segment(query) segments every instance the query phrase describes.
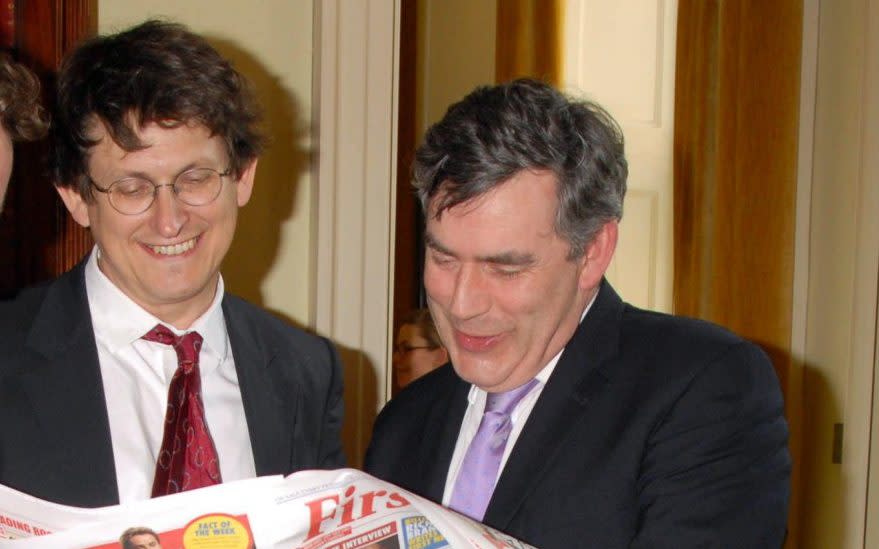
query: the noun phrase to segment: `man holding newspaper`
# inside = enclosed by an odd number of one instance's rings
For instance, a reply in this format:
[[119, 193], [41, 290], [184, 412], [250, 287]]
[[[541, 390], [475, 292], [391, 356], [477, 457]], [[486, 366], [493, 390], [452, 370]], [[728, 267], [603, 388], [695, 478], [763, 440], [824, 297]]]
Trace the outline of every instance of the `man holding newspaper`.
[[85, 507], [123, 503], [253, 476], [344, 466], [339, 433], [342, 414], [342, 374], [336, 351], [330, 343], [289, 326], [261, 310], [225, 292], [219, 269], [234, 235], [238, 210], [249, 201], [263, 140], [257, 128], [258, 111], [244, 78], [203, 39], [178, 24], [150, 21], [115, 35], [99, 37], [80, 45], [65, 62], [59, 74], [52, 163], [57, 191], [74, 220], [92, 232], [95, 248], [79, 265], [47, 285], [25, 290], [0, 308], [0, 483], [49, 501]]
[[524, 80], [476, 90], [449, 109], [444, 118], [430, 129], [416, 155], [413, 177], [426, 217], [424, 280], [429, 306], [452, 362], [409, 385], [381, 411], [366, 458], [367, 471], [542, 549], [577, 547], [780, 547], [784, 536], [791, 470], [782, 398], [772, 366], [761, 349], [714, 325], [637, 309], [623, 302], [603, 276], [615, 250], [628, 174], [621, 131], [609, 115], [596, 104], [570, 99], [545, 84]]

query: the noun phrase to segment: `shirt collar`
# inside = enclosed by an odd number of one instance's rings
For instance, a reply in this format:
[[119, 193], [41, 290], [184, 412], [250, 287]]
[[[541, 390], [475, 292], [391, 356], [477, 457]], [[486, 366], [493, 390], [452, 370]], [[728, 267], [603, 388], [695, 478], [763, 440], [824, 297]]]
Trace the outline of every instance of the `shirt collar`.
[[85, 279], [87, 295], [95, 334], [107, 347], [114, 354], [138, 340], [157, 324], [163, 324], [178, 336], [189, 331], [196, 331], [203, 337], [203, 346], [207, 347], [221, 357], [225, 357], [227, 350], [227, 334], [221, 305], [224, 292], [223, 276], [219, 276], [214, 298], [210, 306], [200, 317], [196, 319], [188, 330], [179, 330], [161, 321], [138, 305], [112, 282], [100, 269], [98, 265], [100, 250], [95, 246], [87, 262], [85, 269]]

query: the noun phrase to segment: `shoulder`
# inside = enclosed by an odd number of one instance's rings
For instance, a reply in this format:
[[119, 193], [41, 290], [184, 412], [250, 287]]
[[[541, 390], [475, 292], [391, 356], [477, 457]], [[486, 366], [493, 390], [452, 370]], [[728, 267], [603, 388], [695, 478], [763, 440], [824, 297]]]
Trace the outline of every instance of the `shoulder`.
[[667, 346], [679, 345], [685, 341], [700, 347], [723, 346], [743, 341], [741, 337], [718, 325], [705, 321], [693, 318], [678, 316], [642, 309], [626, 304], [623, 309], [622, 320], [622, 330], [623, 334], [633, 338], [645, 339], [652, 343]]
[[377, 417], [373, 427], [370, 443], [365, 455], [364, 469], [371, 474], [402, 485], [412, 484], [401, 480], [412, 472], [413, 460], [417, 463], [425, 448], [432, 447], [434, 438], [440, 436], [436, 427], [460, 420], [459, 413], [466, 405], [467, 386], [455, 373], [451, 365], [446, 364], [411, 383], [385, 405]]
[[[777, 418], [783, 424], [783, 397], [775, 369], [767, 354], [757, 345], [720, 326], [700, 320], [646, 311], [626, 306], [620, 336], [620, 382], [631, 387], [633, 396], [637, 394], [643, 410], [663, 424], [678, 425], [707, 418], [729, 418], [732, 424], [748, 415]], [[779, 427], [779, 433], [787, 431]]]
[[[712, 399], [742, 398], [746, 395], [758, 395], [774, 403], [781, 402], [781, 393], [775, 369], [767, 354], [757, 345], [724, 328], [705, 321], [642, 310], [626, 305], [621, 315], [615, 361], [611, 361], [612, 376], [620, 390], [637, 397], [645, 410], [652, 409], [660, 416], [672, 406], [680, 406], [685, 401], [691, 401], [701, 406], [714, 406]], [[703, 395], [712, 395], [706, 401]]]
[[602, 285], [598, 298], [569, 345], [579, 349], [582, 356], [595, 356], [595, 352], [606, 357], [616, 357], [614, 363], [619, 365], [629, 373], [640, 377], [655, 372], [664, 377], [680, 375], [691, 375], [705, 365], [720, 359], [730, 353], [747, 355], [748, 362], [769, 363], [765, 355], [760, 348], [721, 326], [701, 320], [641, 309], [622, 301], [606, 280]]
[[400, 406], [416, 405], [420, 403], [426, 403], [437, 400], [443, 400], [449, 398], [456, 386], [463, 385], [468, 385], [458, 376], [450, 362], [413, 381], [399, 392], [391, 401]]
[[4, 295], [0, 303], [0, 326], [12, 328], [20, 327], [24, 324], [29, 324], [29, 322], [40, 308], [46, 296], [50, 283], [48, 282], [39, 285], [18, 290], [11, 294]]
[[376, 422], [376, 428], [396, 424], [417, 423], [439, 407], [444, 408], [453, 404], [458, 390], [470, 386], [458, 377], [450, 363], [448, 363], [417, 379], [404, 388], [383, 407]]
[[237, 296], [227, 293], [223, 300], [223, 307], [227, 320], [231, 318], [239, 323], [248, 325], [267, 337], [282, 341], [293, 341], [298, 344], [307, 346], [322, 345], [323, 338], [310, 333], [303, 329], [297, 327], [276, 315]]
[[[76, 303], [76, 297], [72, 299], [66, 283], [69, 273], [58, 279], [45, 282], [38, 285], [21, 289], [12, 294], [5, 296], [0, 302], [0, 349], [7, 349], [24, 345], [28, 335], [39, 317], [55, 320], [63, 318], [73, 319], [79, 316], [82, 311], [73, 310], [70, 303]], [[63, 296], [58, 295], [63, 292]]]
[[620, 355], [625, 357], [621, 382], [633, 388], [621, 406], [638, 406], [640, 420], [635, 422], [645, 450], [638, 463], [638, 490], [642, 502], [647, 502], [637, 544], [654, 545], [656, 540], [667, 538], [669, 524], [690, 524], [679, 532], [680, 539], [710, 539], [696, 524], [712, 524], [711, 535], [716, 543], [741, 536], [743, 546], [756, 546], [748, 536], [765, 535], [766, 539], [780, 539], [786, 513], [790, 464], [787, 448], [788, 429], [784, 416], [783, 396], [771, 360], [760, 347], [723, 328], [703, 321], [626, 308], [621, 329]]
[[721, 358], [729, 353], [747, 355], [759, 361], [765, 360], [765, 355], [759, 347], [727, 329], [707, 321], [644, 310], [626, 304], [621, 320], [619, 348], [638, 354], [644, 354], [656, 357], [665, 357], [667, 361], [688, 364], [699, 364]]
[[296, 327], [272, 313], [227, 292], [223, 299], [223, 309], [228, 329], [233, 340], [242, 341], [262, 349], [269, 349], [280, 354], [291, 354], [299, 357], [308, 362], [336, 362], [336, 350], [327, 339], [310, 333], [303, 329]]

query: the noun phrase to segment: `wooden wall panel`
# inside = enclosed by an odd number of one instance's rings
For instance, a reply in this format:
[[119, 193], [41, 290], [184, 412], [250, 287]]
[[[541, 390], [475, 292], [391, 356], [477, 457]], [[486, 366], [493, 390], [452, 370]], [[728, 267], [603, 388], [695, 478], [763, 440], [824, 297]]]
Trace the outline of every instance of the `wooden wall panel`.
[[500, 0], [497, 5], [496, 47], [495, 56], [496, 82], [500, 83], [521, 77], [533, 77], [558, 85], [561, 77], [561, 59], [560, 34], [562, 11], [562, 3], [558, 0]]
[[[91, 235], [72, 221], [57, 196], [46, 172], [45, 161], [48, 150], [45, 142], [24, 144], [17, 147], [14, 172], [5, 210], [0, 221], [0, 231], [6, 244], [0, 248], [0, 291], [7, 293], [21, 287], [54, 277], [70, 268], [92, 247]], [[45, 104], [51, 106], [56, 72], [65, 53], [81, 39], [94, 33], [96, 6], [94, 0], [18, 0], [10, 3], [14, 12], [14, 48], [16, 57], [30, 67], [40, 76]]]
[[790, 344], [799, 93], [801, 2], [797, 0], [727, 2], [683, 0], [680, 5], [675, 130], [675, 312], [705, 318], [724, 325], [767, 347], [784, 382]]
[[[791, 346], [795, 223], [802, 26], [802, 0], [723, 2], [719, 0], [680, 0], [678, 23], [674, 169], [675, 187], [675, 267], [674, 296], [675, 312], [716, 322], [761, 345], [772, 359], [786, 395], [788, 419], [798, 422], [802, 396], [788, 391], [788, 375], [792, 367]], [[796, 515], [798, 489], [795, 484], [792, 516]], [[798, 441], [791, 440], [796, 467]], [[797, 538], [794, 526], [790, 539]]]

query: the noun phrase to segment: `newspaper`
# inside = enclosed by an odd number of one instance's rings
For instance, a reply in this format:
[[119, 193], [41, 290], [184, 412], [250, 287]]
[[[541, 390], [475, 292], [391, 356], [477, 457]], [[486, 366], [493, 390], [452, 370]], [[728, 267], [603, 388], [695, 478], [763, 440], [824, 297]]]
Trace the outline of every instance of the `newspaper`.
[[77, 508], [52, 503], [0, 486], [0, 539], [0, 548], [64, 549], [119, 549], [122, 533], [136, 526], [154, 532], [162, 549], [390, 549], [432, 549], [449, 548], [524, 549], [530, 546], [400, 488], [352, 468], [333, 471], [303, 471], [286, 477], [272, 476], [233, 482], [135, 503], [94, 509]]

